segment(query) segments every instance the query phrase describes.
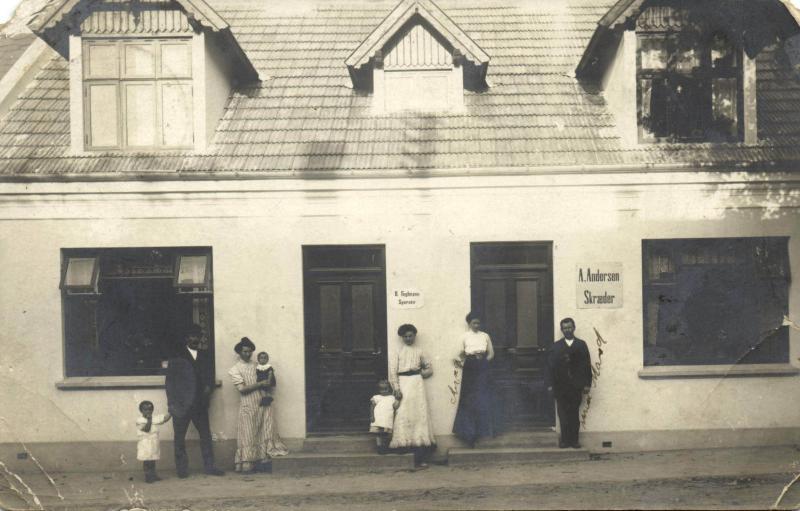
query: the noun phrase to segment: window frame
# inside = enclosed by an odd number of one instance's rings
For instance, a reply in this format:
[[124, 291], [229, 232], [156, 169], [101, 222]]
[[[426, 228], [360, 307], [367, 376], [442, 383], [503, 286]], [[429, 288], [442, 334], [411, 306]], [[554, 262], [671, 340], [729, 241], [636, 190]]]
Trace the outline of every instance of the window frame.
[[[195, 116], [199, 114], [194, 110], [195, 77], [198, 72], [193, 63], [194, 42], [192, 35], [182, 35], [134, 36], [84, 36], [80, 37], [81, 53], [81, 61], [80, 65], [83, 139], [82, 149], [88, 153], [107, 152], [152, 152], [193, 150], [198, 138], [195, 132]], [[130, 145], [128, 139], [127, 121], [129, 117], [127, 110], [127, 94], [126, 87], [135, 84], [150, 84], [153, 88], [153, 145]], [[187, 144], [167, 145], [164, 139], [165, 134], [163, 128], [164, 123], [163, 92], [164, 86], [186, 86], [191, 90], [190, 109], [192, 116], [187, 121], [186, 129], [190, 139]], [[116, 96], [117, 120], [116, 125], [117, 141], [116, 145], [93, 145], [92, 137], [91, 86], [116, 85]], [[153, 75], [129, 76], [125, 74], [125, 48], [137, 45], [147, 44], [153, 46]], [[92, 77], [89, 73], [91, 58], [91, 48], [104, 45], [116, 47], [117, 72], [115, 77]], [[166, 75], [163, 71], [162, 46], [171, 46], [183, 45], [187, 50], [188, 74], [184, 76], [176, 76]]]
[[[677, 278], [682, 266], [707, 266], [711, 272], [718, 271], [725, 264], [737, 264], [734, 256], [731, 261], [718, 261], [709, 263], [677, 261], [686, 255], [685, 248], [693, 242], [699, 242], [698, 253], [714, 243], [747, 243], [747, 249], [755, 249], [758, 243], [768, 243], [782, 250], [778, 263], [782, 266], [781, 270], [785, 273], [786, 287], [785, 302], [781, 304], [784, 317], [788, 314], [791, 289], [791, 258], [789, 252], [789, 236], [742, 236], [737, 237], [677, 238], [664, 238], [642, 239], [641, 245], [642, 275], [642, 369], [639, 375], [645, 378], [652, 378], [680, 376], [716, 376], [722, 373], [738, 375], [793, 374], [798, 373], [790, 366], [791, 346], [790, 337], [786, 329], [786, 339], [785, 353], [778, 354], [783, 360], [760, 362], [717, 362], [707, 361], [699, 362], [686, 359], [669, 364], [648, 364], [647, 347], [650, 341], [648, 304], [652, 295], [659, 289], [677, 285]], [[664, 272], [657, 278], [651, 278], [650, 273], [651, 256], [668, 243], [674, 244], [668, 250], [673, 270], [664, 277]], [[777, 330], [758, 340], [758, 344], [781, 331]], [[652, 345], [657, 346], [657, 337]]]
[[[637, 137], [639, 143], [653, 144], [666, 143], [742, 143], [745, 139], [745, 126], [744, 53], [741, 47], [731, 42], [735, 60], [735, 67], [714, 68], [711, 59], [712, 47], [711, 40], [715, 33], [706, 27], [683, 27], [679, 29], [636, 29], [636, 91]], [[643, 120], [644, 96], [642, 81], [646, 79], [655, 80], [674, 80], [680, 78], [696, 83], [701, 92], [702, 108], [700, 115], [700, 125], [703, 132], [702, 136], [692, 137], [682, 137], [675, 135], [657, 136], [645, 127]], [[676, 69], [642, 69], [643, 40], [664, 40], [667, 45], [669, 40], [685, 36], [682, 32], [694, 32], [694, 36], [697, 40], [695, 47], [699, 49], [699, 66], [687, 71]], [[713, 115], [713, 80], [727, 78], [736, 78], [736, 136], [725, 140], [710, 140], [708, 134], [714, 122]]]
[[[206, 304], [201, 306], [205, 311], [198, 309], [197, 313], [201, 315], [200, 323], [204, 324], [208, 345], [207, 349], [212, 361], [211, 366], [215, 367], [215, 345], [213, 279], [213, 248], [209, 246], [148, 246], [140, 247], [61, 248], [61, 282], [65, 279], [67, 266], [71, 258], [96, 258], [95, 271], [98, 275], [94, 283], [98, 289], [103, 275], [101, 270], [103, 257], [114, 253], [157, 250], [170, 252], [174, 260], [170, 266], [172, 274], [177, 271], [176, 263], [181, 256], [205, 255], [206, 259], [206, 279], [208, 286], [199, 292], [189, 293], [187, 298], [207, 300]], [[164, 374], [88, 375], [75, 374], [68, 366], [69, 351], [68, 310], [68, 300], [94, 300], [99, 303], [102, 298], [102, 292], [90, 293], [69, 293], [67, 288], [62, 285], [60, 302], [62, 330], [62, 369], [63, 379], [55, 384], [57, 388], [64, 390], [87, 389], [150, 388], [161, 388], [164, 384]], [[168, 278], [175, 298], [187, 295], [174, 286], [174, 276], [166, 277], [162, 275], [158, 278]], [[115, 279], [124, 278], [149, 278], [149, 275], [122, 277], [115, 275], [107, 278]], [[215, 380], [216, 387], [221, 385], [220, 380]], [[199, 322], [193, 316], [192, 321]]]

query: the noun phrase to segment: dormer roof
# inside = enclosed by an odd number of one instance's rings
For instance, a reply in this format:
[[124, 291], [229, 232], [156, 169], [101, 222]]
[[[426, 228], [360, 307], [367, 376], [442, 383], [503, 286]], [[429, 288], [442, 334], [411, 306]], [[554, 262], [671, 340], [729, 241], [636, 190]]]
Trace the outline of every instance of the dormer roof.
[[[244, 82], [258, 81], [258, 73], [234, 36], [227, 21], [204, 0], [125, 0], [116, 5], [124, 5], [136, 12], [148, 11], [152, 12], [177, 7], [185, 18], [182, 23], [187, 23], [198, 30], [205, 30], [215, 35], [219, 41], [229, 49], [240, 70]], [[32, 31], [62, 54], [67, 52], [63, 37], [68, 33], [80, 31], [81, 23], [104, 4], [103, 0], [51, 0], [32, 17], [28, 25]]]
[[419, 16], [426, 22], [448, 42], [460, 56], [477, 66], [484, 68], [484, 73], [490, 59], [488, 54], [474, 41], [439, 7], [431, 0], [402, 0], [380, 24], [361, 43], [346, 60], [346, 65], [352, 70], [363, 66], [380, 54], [385, 45], [415, 16]]
[[[703, 9], [703, 18], [724, 30], [735, 40], [739, 42], [750, 57], [754, 57], [778, 38], [783, 39], [797, 33], [799, 20], [795, 19], [789, 9], [789, 0], [707, 0], [697, 1], [675, 0], [670, 4], [690, 6], [694, 9]], [[654, 3], [652, 0], [618, 0], [600, 19], [589, 43], [576, 69], [576, 76], [582, 79], [599, 79], [609, 64], [621, 32], [640, 16], [644, 10]]]

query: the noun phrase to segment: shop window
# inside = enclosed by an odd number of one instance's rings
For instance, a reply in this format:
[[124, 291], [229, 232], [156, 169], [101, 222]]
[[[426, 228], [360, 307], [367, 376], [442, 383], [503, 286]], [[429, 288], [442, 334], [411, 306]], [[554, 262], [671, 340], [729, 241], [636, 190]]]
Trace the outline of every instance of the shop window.
[[161, 374], [162, 361], [169, 357], [180, 342], [184, 331], [192, 324], [199, 324], [204, 330], [203, 342], [205, 349], [213, 350], [213, 304], [210, 248], [183, 248], [67, 249], [62, 251], [62, 297], [65, 345], [65, 371], [67, 377], [156, 375]]
[[789, 355], [788, 332], [782, 325], [784, 316], [788, 313], [789, 265], [787, 238], [724, 238], [718, 239], [643, 240], [644, 366], [782, 363], [787, 363]]
[[641, 142], [739, 142], [743, 135], [742, 112], [743, 108], [742, 51], [723, 30], [712, 30], [693, 17], [690, 11], [666, 6], [648, 8], [637, 21], [638, 59], [637, 65], [639, 132]]
[[84, 141], [86, 150], [139, 150], [192, 148], [193, 143], [193, 103], [191, 39], [84, 39], [83, 46]]

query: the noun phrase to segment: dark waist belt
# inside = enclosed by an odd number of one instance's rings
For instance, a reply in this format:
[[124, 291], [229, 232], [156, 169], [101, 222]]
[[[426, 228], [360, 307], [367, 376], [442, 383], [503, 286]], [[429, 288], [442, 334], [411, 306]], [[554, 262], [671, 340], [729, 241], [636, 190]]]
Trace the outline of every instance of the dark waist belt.
[[409, 376], [420, 375], [422, 371], [418, 370], [410, 370], [408, 371], [400, 372], [399, 371], [398, 376]]
[[467, 353], [466, 358], [471, 358], [475, 359], [480, 360], [486, 357], [486, 354], [482, 352], [480, 353], [468, 354]]

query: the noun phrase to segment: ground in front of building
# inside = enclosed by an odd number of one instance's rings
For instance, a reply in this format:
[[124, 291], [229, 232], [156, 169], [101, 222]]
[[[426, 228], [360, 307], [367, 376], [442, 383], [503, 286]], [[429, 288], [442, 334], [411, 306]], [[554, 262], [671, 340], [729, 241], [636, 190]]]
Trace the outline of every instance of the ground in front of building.
[[[539, 464], [497, 464], [459, 467], [433, 466], [423, 471], [399, 471], [383, 473], [335, 474], [290, 477], [261, 474], [244, 476], [230, 473], [221, 478], [195, 474], [184, 480], [177, 479], [173, 473], [164, 472], [165, 480], [151, 485], [145, 485], [139, 472], [51, 474], [55, 487], [41, 474], [19, 474], [45, 510], [103, 511], [128, 509], [139, 506], [149, 510], [236, 511], [271, 509], [345, 509], [349, 511], [391, 509], [525, 509], [589, 508], [764, 509], [772, 506], [784, 488], [800, 469], [800, 451], [793, 447], [762, 448], [701, 450], [595, 456], [592, 461]], [[30, 494], [18, 480], [15, 485], [25, 499], [7, 487], [0, 492], [0, 507], [7, 509], [38, 509]], [[793, 509], [800, 507], [800, 489], [791, 487], [782, 500], [780, 508]]]

